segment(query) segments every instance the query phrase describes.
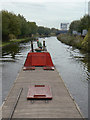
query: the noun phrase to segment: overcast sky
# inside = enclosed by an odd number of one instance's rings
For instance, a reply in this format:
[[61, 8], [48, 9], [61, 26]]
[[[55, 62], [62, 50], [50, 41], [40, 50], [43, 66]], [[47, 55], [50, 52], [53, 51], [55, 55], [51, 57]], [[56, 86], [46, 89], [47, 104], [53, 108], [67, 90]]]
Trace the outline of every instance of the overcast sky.
[[35, 23], [40, 26], [50, 27], [50, 28], [54, 27], [60, 29], [60, 23], [69, 23], [73, 21], [73, 20], [77, 20], [81, 18], [81, 17], [85, 15], [85, 13], [88, 13], [88, 1], [90, 0], [0, 0], [0, 10], [7, 10], [11, 12], [14, 12], [15, 14], [19, 14], [23, 15], [26, 19], [26, 20], [31, 21], [37, 22]]

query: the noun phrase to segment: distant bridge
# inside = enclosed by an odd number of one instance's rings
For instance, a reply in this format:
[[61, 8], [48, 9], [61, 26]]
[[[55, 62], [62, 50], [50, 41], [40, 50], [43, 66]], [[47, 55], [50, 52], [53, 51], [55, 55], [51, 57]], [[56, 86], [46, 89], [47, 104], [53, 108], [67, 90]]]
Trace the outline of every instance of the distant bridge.
[[56, 32], [56, 35], [61, 34], [65, 34], [69, 31], [67, 30], [60, 30]]

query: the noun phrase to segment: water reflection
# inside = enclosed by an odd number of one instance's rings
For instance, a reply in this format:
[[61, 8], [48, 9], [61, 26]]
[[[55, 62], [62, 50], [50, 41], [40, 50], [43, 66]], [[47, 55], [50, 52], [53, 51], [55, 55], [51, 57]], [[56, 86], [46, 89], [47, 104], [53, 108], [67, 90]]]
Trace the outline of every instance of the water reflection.
[[85, 52], [86, 51], [80, 51], [80, 54], [83, 56], [75, 56], [73, 57], [77, 60], [75, 61], [81, 61], [79, 62], [83, 63], [83, 67], [87, 75], [87, 79], [86, 80], [90, 81], [89, 77], [90, 79], [90, 73], [89, 75], [90, 71], [90, 54]]
[[22, 67], [23, 67], [24, 63], [27, 53], [30, 49], [30, 42], [27, 43], [13, 44], [3, 48], [2, 51], [2, 58], [0, 58], [0, 62], [2, 62], [0, 67], [2, 67], [2, 100], [3, 102], [6, 97], [13, 84], [13, 83], [15, 80], [18, 74]]
[[71, 53], [70, 54], [70, 59], [72, 59], [79, 63], [79, 64], [83, 64], [83, 68], [85, 71], [87, 75], [87, 79], [85, 80], [89, 81], [90, 79], [89, 80], [90, 76], [90, 73], [89, 75], [90, 71], [90, 53], [88, 53], [82, 50], [79, 50], [73, 47], [69, 46], [68, 48], [67, 46], [67, 52]]
[[4, 56], [10, 54], [11, 56], [11, 58], [15, 59], [15, 55], [20, 52], [20, 49], [19, 44], [12, 44], [8, 46], [7, 46], [2, 49], [2, 56]]

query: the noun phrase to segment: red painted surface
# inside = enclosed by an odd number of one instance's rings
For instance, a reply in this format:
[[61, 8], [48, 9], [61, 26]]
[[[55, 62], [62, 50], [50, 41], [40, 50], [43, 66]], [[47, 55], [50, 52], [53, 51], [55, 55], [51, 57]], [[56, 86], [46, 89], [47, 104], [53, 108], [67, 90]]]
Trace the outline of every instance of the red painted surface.
[[30, 86], [28, 91], [27, 98], [28, 99], [52, 99], [52, 95], [50, 86], [48, 85], [33, 85], [31, 86]]
[[52, 66], [53, 67], [54, 66], [50, 55], [48, 52], [29, 52], [26, 59], [24, 66], [24, 67], [37, 66]]

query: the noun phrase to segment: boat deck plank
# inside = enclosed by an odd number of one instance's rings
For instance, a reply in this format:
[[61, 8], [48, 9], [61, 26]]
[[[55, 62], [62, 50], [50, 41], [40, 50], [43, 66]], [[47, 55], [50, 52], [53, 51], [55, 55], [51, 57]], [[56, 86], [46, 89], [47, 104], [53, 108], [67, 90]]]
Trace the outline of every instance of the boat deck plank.
[[[23, 88], [22, 94], [21, 95], [17, 106], [14, 113], [13, 118], [82, 118], [82, 117], [74, 102], [69, 93], [64, 83], [56, 69], [54, 70], [56, 71], [45, 71], [41, 68], [37, 67], [34, 71], [25, 71], [21, 70], [21, 71], [11, 90], [2, 108], [2, 117], [5, 118], [9, 118], [10, 114], [12, 110], [20, 89], [21, 88]], [[27, 96], [29, 85], [34, 85], [36, 84], [41, 84], [50, 85], [51, 87], [53, 99], [46, 102], [44, 101], [46, 100], [34, 100], [34, 103], [33, 103], [29, 100], [27, 100]]]

